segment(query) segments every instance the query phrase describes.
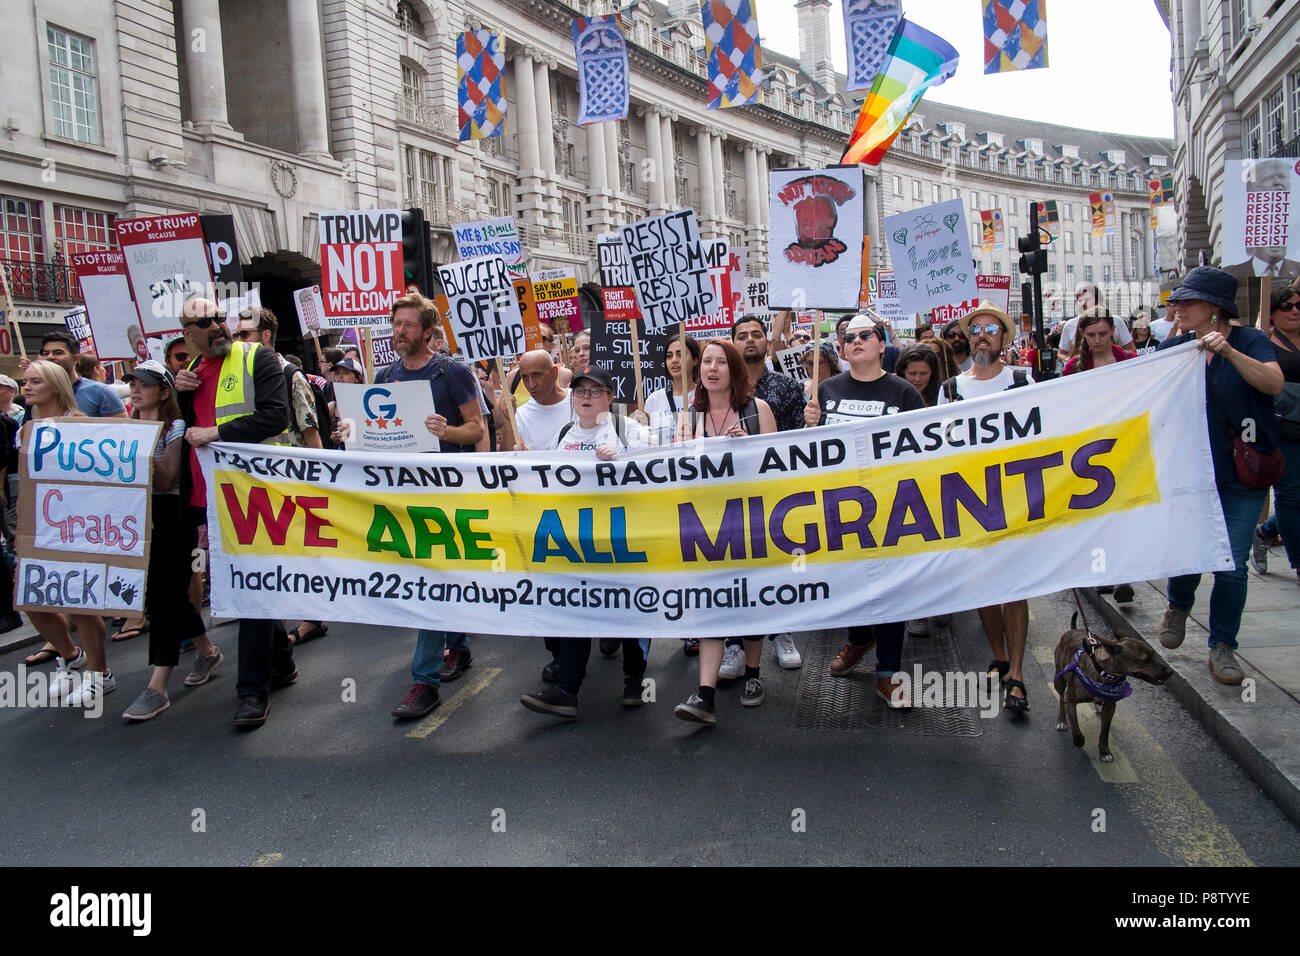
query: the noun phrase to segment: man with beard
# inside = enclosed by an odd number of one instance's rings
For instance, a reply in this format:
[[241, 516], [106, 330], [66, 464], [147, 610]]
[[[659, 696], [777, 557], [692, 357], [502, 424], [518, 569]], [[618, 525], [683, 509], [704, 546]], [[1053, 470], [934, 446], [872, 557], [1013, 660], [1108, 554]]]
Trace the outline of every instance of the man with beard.
[[[802, 386], [791, 377], [771, 370], [767, 365], [769, 343], [762, 321], [753, 315], [744, 315], [732, 324], [731, 338], [741, 353], [755, 397], [769, 403], [779, 431], [803, 428], [805, 399]], [[802, 665], [801, 656], [790, 633], [771, 635], [774, 652], [782, 669], [799, 669]], [[745, 662], [741, 638], [730, 638], [719, 673], [720, 678], [735, 679], [744, 674]]]
[[[436, 412], [425, 419], [425, 428], [439, 439], [442, 452], [472, 452], [485, 434], [477, 382], [471, 368], [437, 352], [444, 336], [435, 304], [416, 292], [394, 300], [390, 314], [394, 350], [400, 359], [376, 374], [376, 384], [410, 381], [428, 381]], [[439, 630], [419, 629], [412, 664], [413, 686], [401, 703], [390, 713], [399, 720], [426, 716], [441, 703], [437, 692], [441, 682], [458, 678], [471, 663], [468, 638], [464, 633], [449, 634]]]
[[972, 360], [970, 353], [970, 343], [962, 329], [960, 320], [955, 319], [950, 321], [944, 326], [940, 337], [949, 345], [960, 370], [963, 374], [971, 368]]
[[[962, 336], [970, 341], [971, 362], [969, 370], [944, 382], [940, 389], [938, 405], [974, 398], [1031, 384], [1028, 369], [1005, 366], [1001, 357], [1005, 345], [1013, 339], [1016, 329], [1010, 316], [985, 300], [976, 308], [958, 321]], [[1028, 604], [1026, 599], [979, 608], [979, 615], [994, 656], [988, 669], [990, 677], [995, 673], [1007, 684], [1004, 708], [1018, 714], [1029, 710], [1022, 669], [1028, 629]]]
[[[226, 325], [226, 318], [215, 302], [195, 295], [183, 304], [180, 321], [190, 350], [198, 356], [175, 377], [177, 397], [187, 428], [184, 439], [194, 449], [215, 441], [288, 445], [288, 396], [280, 363], [274, 351], [255, 343], [233, 342]], [[233, 720], [238, 727], [251, 729], [261, 726], [268, 716], [270, 691], [294, 683], [298, 676], [286, 630], [281, 621], [243, 619], [239, 620], [237, 692], [240, 702]], [[188, 504], [187, 516], [196, 529], [206, 523], [207, 489], [195, 452], [188, 454], [189, 468], [181, 470], [181, 501]], [[155, 621], [153, 626], [165, 626], [169, 622]]]

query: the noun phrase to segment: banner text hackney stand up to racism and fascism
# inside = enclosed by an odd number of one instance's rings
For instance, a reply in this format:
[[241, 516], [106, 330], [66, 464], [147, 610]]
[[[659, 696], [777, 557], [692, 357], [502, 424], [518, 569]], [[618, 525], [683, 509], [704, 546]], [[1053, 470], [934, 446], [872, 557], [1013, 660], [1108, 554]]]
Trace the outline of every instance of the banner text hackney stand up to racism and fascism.
[[319, 619], [425, 627], [447, 623], [477, 633], [595, 636], [724, 636], [895, 621], [1050, 593], [1073, 586], [1106, 584], [1232, 567], [1206, 436], [1202, 356], [1190, 345], [1079, 376], [871, 422], [639, 450], [611, 461], [553, 453], [386, 456], [217, 443], [201, 454], [208, 484], [213, 611], [222, 616]]

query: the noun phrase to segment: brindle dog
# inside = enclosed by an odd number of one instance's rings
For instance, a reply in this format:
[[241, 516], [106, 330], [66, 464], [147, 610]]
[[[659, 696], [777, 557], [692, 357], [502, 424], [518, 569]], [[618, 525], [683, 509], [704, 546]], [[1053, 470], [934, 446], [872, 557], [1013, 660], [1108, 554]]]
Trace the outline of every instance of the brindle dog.
[[[1106, 638], [1076, 628], [1077, 612], [1071, 618], [1071, 629], [1063, 634], [1054, 652], [1055, 670], [1057, 674], [1069, 666], [1089, 638], [1093, 640], [1091, 656], [1086, 649], [1078, 659], [1078, 666], [1090, 680], [1102, 685], [1110, 683], [1102, 677], [1102, 670], [1112, 677], [1134, 677], [1155, 685], [1163, 684], [1174, 673], [1145, 642], [1132, 638]], [[1091, 701], [1098, 705], [1101, 721], [1098, 750], [1102, 762], [1114, 761], [1109, 746], [1109, 733], [1116, 705], [1115, 700], [1100, 700], [1087, 690], [1075, 672], [1053, 680], [1060, 699], [1056, 730], [1063, 731], [1069, 726], [1074, 746], [1083, 748], [1085, 740], [1079, 726], [1076, 708], [1078, 704]]]

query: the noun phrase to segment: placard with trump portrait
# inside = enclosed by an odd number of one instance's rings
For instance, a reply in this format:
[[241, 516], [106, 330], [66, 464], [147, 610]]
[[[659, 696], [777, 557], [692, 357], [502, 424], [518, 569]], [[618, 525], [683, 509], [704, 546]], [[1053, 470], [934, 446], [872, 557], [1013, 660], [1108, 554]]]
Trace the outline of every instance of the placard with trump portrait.
[[861, 264], [864, 229], [864, 176], [859, 166], [841, 166], [818, 170], [775, 170], [770, 174], [769, 303], [775, 309], [857, 310], [861, 281]]
[[1224, 206], [1220, 266], [1241, 280], [1265, 275], [1276, 278], [1300, 276], [1300, 215], [1296, 202], [1300, 199], [1300, 162], [1295, 156], [1230, 161], [1226, 163], [1223, 192]]

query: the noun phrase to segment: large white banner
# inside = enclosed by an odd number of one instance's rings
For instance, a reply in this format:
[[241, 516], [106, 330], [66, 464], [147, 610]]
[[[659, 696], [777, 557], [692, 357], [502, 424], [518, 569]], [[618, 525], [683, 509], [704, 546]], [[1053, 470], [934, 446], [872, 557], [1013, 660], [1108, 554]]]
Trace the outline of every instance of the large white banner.
[[1203, 358], [1192, 345], [1093, 371], [961, 403], [854, 424], [735, 439], [709, 439], [641, 450], [610, 461], [551, 452], [486, 455], [372, 455], [218, 443], [199, 452], [208, 483], [213, 613], [221, 616], [324, 619], [427, 628], [454, 617], [458, 629], [498, 634], [663, 637], [739, 635], [903, 620], [1051, 593], [1073, 586], [1110, 584], [1232, 567], [1206, 434]]

